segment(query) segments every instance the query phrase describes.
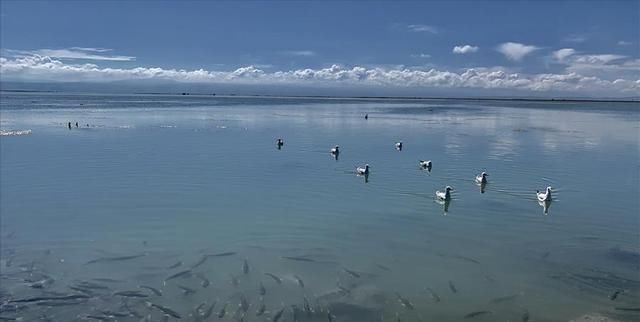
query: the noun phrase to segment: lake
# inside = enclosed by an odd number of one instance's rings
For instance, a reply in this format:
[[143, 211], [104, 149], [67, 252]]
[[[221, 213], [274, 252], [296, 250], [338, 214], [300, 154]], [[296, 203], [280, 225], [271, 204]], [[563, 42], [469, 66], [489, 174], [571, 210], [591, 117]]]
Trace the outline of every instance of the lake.
[[[0, 216], [2, 317], [67, 321], [87, 319], [129, 321], [172, 319], [190, 321], [223, 320], [338, 321], [565, 321], [596, 312], [623, 321], [638, 320], [638, 312], [619, 309], [640, 307], [640, 109], [638, 103], [549, 101], [336, 99], [178, 95], [122, 95], [3, 92], [0, 97]], [[550, 203], [538, 203], [535, 192], [551, 186], [553, 199]], [[452, 186], [452, 199], [446, 203], [435, 200], [435, 191]], [[473, 180], [482, 171], [489, 173], [487, 186], [479, 187]], [[370, 164], [370, 173], [366, 178], [355, 174], [355, 167]], [[418, 167], [418, 160], [432, 160], [431, 171]], [[341, 148], [337, 159], [328, 152], [337, 144]], [[279, 150], [275, 143], [278, 137], [285, 141]], [[140, 285], [158, 289], [162, 296]], [[394, 146], [403, 141], [401, 152]]]

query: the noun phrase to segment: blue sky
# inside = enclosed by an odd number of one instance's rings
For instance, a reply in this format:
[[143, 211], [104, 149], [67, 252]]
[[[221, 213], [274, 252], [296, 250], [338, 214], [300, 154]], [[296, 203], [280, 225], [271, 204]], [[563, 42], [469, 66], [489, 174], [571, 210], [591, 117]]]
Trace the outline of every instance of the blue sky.
[[292, 86], [356, 87], [361, 88], [391, 87], [410, 88], [416, 93], [458, 89], [462, 96], [468, 90], [485, 90], [488, 95], [498, 90], [525, 95], [529, 93], [616, 96], [634, 96], [640, 88], [640, 1], [523, 1], [361, 2], [198, 2], [51, 1], [47, 2], [2, 0], [0, 10], [2, 79], [32, 81], [94, 81], [147, 80], [190, 83], [261, 84]]

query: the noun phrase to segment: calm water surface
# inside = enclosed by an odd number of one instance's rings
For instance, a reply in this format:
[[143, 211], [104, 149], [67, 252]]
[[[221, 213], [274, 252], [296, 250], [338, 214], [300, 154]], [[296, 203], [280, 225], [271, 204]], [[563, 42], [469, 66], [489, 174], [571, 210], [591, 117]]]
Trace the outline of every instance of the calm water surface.
[[[283, 307], [282, 321], [325, 321], [330, 313], [335, 321], [567, 321], [593, 311], [627, 321], [638, 320], [638, 314], [614, 309], [640, 306], [640, 168], [639, 157], [640, 108], [631, 103], [513, 102], [443, 100], [413, 101], [298, 99], [187, 96], [31, 94], [3, 93], [0, 97], [0, 180], [2, 317], [22, 317], [27, 320], [75, 321], [124, 314], [117, 321], [162, 320], [162, 311], [148, 307], [147, 301], [176, 310], [184, 321], [244, 320], [255, 321], [272, 320]], [[83, 293], [88, 298], [20, 303], [14, 300]], [[434, 200], [434, 192], [448, 185], [454, 188], [452, 201], [445, 205]], [[554, 201], [539, 205], [534, 192], [552, 186]], [[472, 180], [482, 170], [490, 174], [484, 192]], [[368, 178], [355, 176], [354, 167], [368, 163], [372, 169]], [[114, 291], [143, 291], [145, 298], [117, 296]], [[200, 262], [187, 277], [163, 280]], [[430, 172], [418, 168], [421, 158], [434, 161]], [[137, 286], [146, 285], [162, 290], [161, 297]], [[342, 151], [336, 161], [328, 151], [337, 144]], [[274, 139], [284, 137], [285, 145], [278, 151]], [[282, 279], [281, 285], [263, 273], [271, 273]], [[405, 143], [402, 152], [393, 148], [396, 141]], [[203, 316], [214, 302], [213, 314], [205, 320]], [[314, 312], [304, 312], [305, 296]], [[262, 302], [268, 312], [255, 317]], [[67, 129], [67, 122], [79, 122], [79, 128]], [[313, 261], [294, 261], [282, 256], [300, 257]], [[194, 289], [195, 294], [183, 294], [182, 286]], [[243, 298], [250, 304], [246, 313], [240, 304]], [[466, 319], [465, 315], [478, 311], [489, 311]], [[208, 256], [225, 252], [236, 252], [229, 256]], [[250, 272], [242, 271], [246, 259]], [[258, 292], [262, 282], [267, 294]]]

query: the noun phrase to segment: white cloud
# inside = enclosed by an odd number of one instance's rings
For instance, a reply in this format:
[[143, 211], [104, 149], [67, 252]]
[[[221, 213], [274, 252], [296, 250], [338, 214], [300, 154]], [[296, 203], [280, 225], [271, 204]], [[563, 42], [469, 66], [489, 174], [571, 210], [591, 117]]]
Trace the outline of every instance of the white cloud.
[[309, 50], [300, 50], [298, 51], [285, 51], [282, 53], [286, 55], [297, 56], [305, 56], [307, 57], [314, 56], [317, 54], [313, 51]]
[[618, 45], [623, 46], [627, 46], [632, 45], [632, 42], [621, 40], [617, 42]]
[[520, 43], [510, 42], [500, 44], [497, 48], [498, 51], [505, 55], [508, 59], [516, 61], [520, 61], [524, 57], [534, 51], [540, 48], [532, 45], [525, 45]]
[[457, 54], [461, 54], [474, 53], [478, 51], [480, 47], [468, 45], [464, 45], [462, 46], [455, 46], [452, 51], [453, 53]]
[[627, 56], [612, 54], [600, 54], [598, 55], [583, 55], [575, 56], [574, 63], [595, 64], [607, 64], [613, 61], [622, 59], [627, 57]]
[[69, 49], [43, 49], [23, 51], [19, 51], [9, 50], [9, 52], [25, 55], [37, 55], [46, 56], [54, 58], [65, 59], [91, 60], [104, 61], [131, 61], [135, 60], [135, 56], [128, 56], [112, 55], [110, 56], [99, 54], [100, 53], [111, 51], [111, 49], [97, 48], [73, 47]]
[[564, 61], [565, 59], [566, 58], [570, 56], [575, 54], [576, 52], [574, 49], [570, 48], [565, 48], [554, 51], [552, 54], [553, 58], [560, 62]]
[[439, 32], [438, 28], [432, 26], [421, 24], [412, 24], [407, 26], [408, 29], [413, 32], [425, 32], [434, 34], [438, 34]]
[[428, 59], [426, 58], [431, 58], [431, 55], [425, 53], [421, 53], [419, 54], [415, 54], [411, 55], [411, 57], [416, 58], [423, 58]]
[[[310, 68], [303, 69], [267, 72], [255, 66], [247, 66], [231, 71], [186, 70], [166, 69], [158, 67], [115, 68], [101, 67], [95, 64], [72, 64], [50, 57], [37, 55], [10, 58], [0, 57], [0, 75], [3, 80], [42, 81], [59, 81], [70, 82], [85, 81], [98, 82], [124, 80], [156, 80], [203, 83], [250, 84], [327, 85], [332, 86], [385, 86], [427, 88], [469, 88], [493, 90], [502, 89], [535, 92], [565, 92], [577, 95], [635, 95], [640, 89], [640, 81], [637, 77], [619, 78], [608, 80], [593, 76], [585, 76], [575, 72], [568, 72], [557, 74], [524, 74], [514, 73], [502, 68], [469, 68], [457, 72], [437, 69], [364, 67], [356, 66], [350, 68], [337, 65], [325, 68], [314, 69]], [[638, 68], [640, 62], [635, 62], [628, 66], [616, 65], [620, 68]]]
[[569, 42], [580, 43], [584, 42], [588, 39], [587, 35], [583, 34], [573, 34], [566, 36], [563, 40]]

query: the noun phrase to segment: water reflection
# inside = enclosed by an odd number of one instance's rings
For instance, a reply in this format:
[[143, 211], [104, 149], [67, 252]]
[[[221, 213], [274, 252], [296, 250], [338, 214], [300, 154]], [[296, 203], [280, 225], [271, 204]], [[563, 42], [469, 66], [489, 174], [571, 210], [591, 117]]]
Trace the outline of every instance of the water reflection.
[[543, 206], [543, 213], [546, 215], [548, 215], [548, 211], [550, 207], [551, 203], [551, 200], [548, 200], [544, 201], [538, 201], [538, 203], [542, 208]]
[[487, 183], [485, 182], [481, 182], [483, 183], [476, 183], [476, 185], [480, 187], [480, 191], [482, 195], [483, 194], [485, 193]]
[[452, 199], [447, 199], [445, 200], [436, 200], [437, 203], [443, 206], [444, 213], [443, 214], [443, 215], [447, 215], [448, 213], [451, 200]]

